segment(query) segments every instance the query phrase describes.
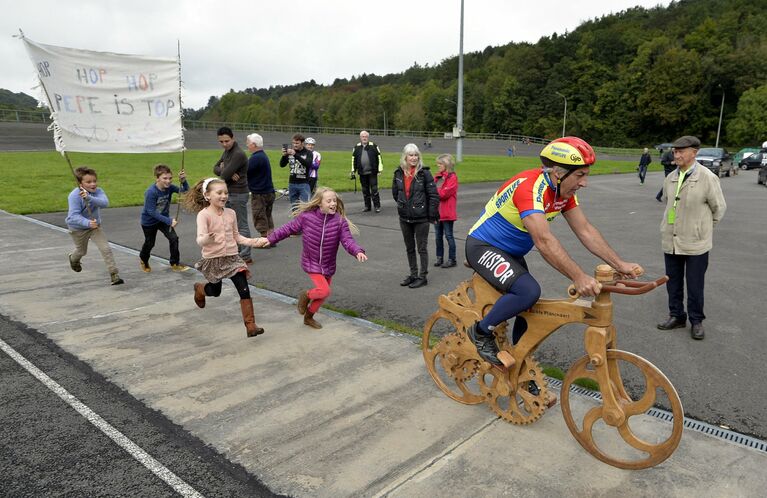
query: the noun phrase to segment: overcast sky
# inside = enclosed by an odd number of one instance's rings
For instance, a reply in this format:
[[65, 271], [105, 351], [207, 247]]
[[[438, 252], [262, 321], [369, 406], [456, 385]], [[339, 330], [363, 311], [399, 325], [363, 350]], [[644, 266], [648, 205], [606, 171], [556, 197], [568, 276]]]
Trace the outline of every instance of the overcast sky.
[[[0, 87], [38, 97], [35, 72], [21, 42], [12, 36], [22, 29], [27, 38], [40, 43], [101, 51], [175, 57], [179, 40], [181, 47], [184, 107], [202, 108], [211, 95], [220, 96], [229, 90], [292, 84], [313, 79], [320, 84], [330, 84], [335, 79], [373, 73], [380, 75], [404, 71], [414, 63], [433, 65], [459, 52], [460, 0], [388, 0], [377, 2], [334, 0], [323, 1], [201, 0], [176, 1], [148, 0], [0, 0], [0, 59], [4, 64], [0, 76]], [[465, 2], [464, 53], [513, 42], [536, 42], [540, 37], [572, 30], [583, 21], [639, 5], [650, 7], [669, 4], [669, 0], [543, 0], [533, 1], [471, 0]]]

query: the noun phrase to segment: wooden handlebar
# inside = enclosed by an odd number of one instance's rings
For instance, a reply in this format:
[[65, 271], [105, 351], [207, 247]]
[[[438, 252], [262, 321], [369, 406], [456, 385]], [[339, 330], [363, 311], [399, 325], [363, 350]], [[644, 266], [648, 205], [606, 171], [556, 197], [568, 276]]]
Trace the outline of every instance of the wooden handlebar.
[[664, 275], [654, 281], [642, 282], [631, 280], [616, 280], [613, 282], [608, 282], [602, 285], [602, 292], [609, 292], [630, 295], [637, 295], [646, 293], [666, 283], [669, 279], [669, 277]]
[[[618, 280], [602, 283], [601, 292], [617, 293], [627, 295], [637, 295], [646, 293], [666, 283], [670, 278], [665, 275], [653, 281]], [[567, 291], [569, 296], [577, 299], [580, 295], [571, 283]]]

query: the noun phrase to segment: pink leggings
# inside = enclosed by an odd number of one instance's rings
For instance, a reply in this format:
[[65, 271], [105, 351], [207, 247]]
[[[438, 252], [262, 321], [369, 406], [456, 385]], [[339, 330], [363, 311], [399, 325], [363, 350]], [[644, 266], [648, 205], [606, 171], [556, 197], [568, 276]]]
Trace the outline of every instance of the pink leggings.
[[309, 273], [308, 275], [313, 282], [315, 286], [314, 288], [309, 290], [307, 294], [311, 301], [310, 305], [308, 307], [308, 311], [312, 313], [316, 313], [326, 299], [330, 296], [331, 292], [330, 286], [332, 277], [328, 277], [321, 274], [313, 273]]

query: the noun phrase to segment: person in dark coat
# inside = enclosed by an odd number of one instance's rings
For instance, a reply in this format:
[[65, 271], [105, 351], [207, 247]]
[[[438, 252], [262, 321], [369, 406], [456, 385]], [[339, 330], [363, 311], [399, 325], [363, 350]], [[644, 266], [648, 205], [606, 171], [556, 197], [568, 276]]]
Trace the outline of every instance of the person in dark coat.
[[[399, 284], [411, 288], [418, 288], [427, 285], [428, 261], [427, 245], [429, 232], [429, 224], [439, 222], [439, 197], [434, 179], [428, 169], [424, 167], [420, 151], [415, 144], [410, 143], [404, 147], [399, 166], [394, 173], [392, 188], [392, 194], [397, 206], [400, 222], [400, 226], [404, 239], [410, 270], [409, 275]], [[416, 247], [419, 256], [421, 265], [419, 270], [416, 254]]]
[[365, 207], [364, 211], [369, 212], [374, 208], [376, 213], [379, 213], [381, 209], [379, 192], [378, 191], [378, 176], [383, 170], [383, 163], [380, 150], [377, 145], [369, 140], [369, 133], [363, 129], [360, 134], [360, 141], [354, 148], [352, 154], [352, 164], [351, 173], [352, 177], [356, 174], [360, 179], [360, 183], [362, 190]]
[[[664, 176], [667, 176], [676, 169], [676, 165], [674, 162], [674, 155], [672, 149], [668, 147], [661, 155], [660, 161], [663, 166], [664, 170]], [[663, 190], [664, 190], [663, 185], [655, 197], [658, 202], [662, 202]]]
[[643, 186], [647, 171], [649, 165], [652, 161], [648, 148], [644, 148], [643, 153], [640, 158], [638, 168], [638, 175], [640, 180], [640, 184]]

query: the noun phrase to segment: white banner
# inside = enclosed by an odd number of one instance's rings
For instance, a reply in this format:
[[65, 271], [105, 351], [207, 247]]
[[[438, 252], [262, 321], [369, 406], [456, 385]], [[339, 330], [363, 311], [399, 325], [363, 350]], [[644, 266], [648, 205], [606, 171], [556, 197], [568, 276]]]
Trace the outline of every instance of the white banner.
[[47, 95], [54, 122], [54, 139], [57, 151], [100, 152], [170, 152], [183, 150], [182, 108], [179, 99], [179, 65], [177, 59], [118, 54], [75, 49], [39, 44], [24, 38], [25, 45]]

